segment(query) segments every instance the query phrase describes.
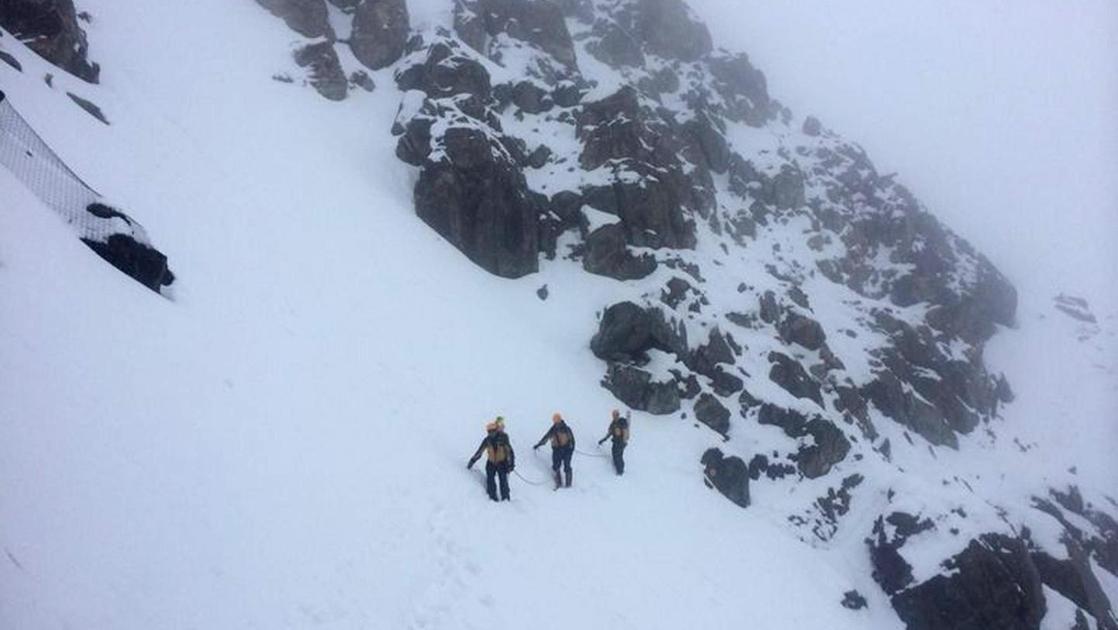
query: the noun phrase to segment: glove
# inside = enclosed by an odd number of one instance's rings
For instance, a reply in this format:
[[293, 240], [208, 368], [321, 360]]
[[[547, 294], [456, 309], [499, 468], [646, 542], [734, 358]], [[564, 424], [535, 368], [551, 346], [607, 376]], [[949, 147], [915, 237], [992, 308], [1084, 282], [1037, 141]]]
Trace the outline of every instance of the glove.
[[598, 441], [599, 446], [600, 445], [604, 443], [604, 441], [608, 438], [602, 438], [602, 439]]
[[475, 460], [470, 460], [467, 464], [466, 468], [469, 470], [473, 468], [472, 467], [475, 462]]
[[538, 448], [542, 445], [536, 444], [538, 445], [534, 445], [533, 448], [534, 451], [539, 449]]

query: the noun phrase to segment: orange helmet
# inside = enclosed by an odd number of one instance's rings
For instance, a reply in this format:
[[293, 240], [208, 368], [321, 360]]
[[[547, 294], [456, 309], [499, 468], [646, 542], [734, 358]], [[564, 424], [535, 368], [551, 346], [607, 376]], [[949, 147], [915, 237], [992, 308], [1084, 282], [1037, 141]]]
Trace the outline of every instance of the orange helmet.
[[563, 421], [563, 419], [560, 413], [558, 412], [557, 412], [553, 414], [552, 419], [553, 423], [558, 424], [558, 423]]

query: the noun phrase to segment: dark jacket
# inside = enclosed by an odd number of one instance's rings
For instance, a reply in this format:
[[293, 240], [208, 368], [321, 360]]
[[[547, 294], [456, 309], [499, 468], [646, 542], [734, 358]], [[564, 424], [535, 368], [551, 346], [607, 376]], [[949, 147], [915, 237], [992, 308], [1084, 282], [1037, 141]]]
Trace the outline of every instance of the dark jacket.
[[[554, 449], [561, 448], [575, 448], [575, 440], [573, 432], [565, 422], [563, 421], [552, 425], [549, 429], [534, 447], [537, 448], [550, 439], [552, 448]], [[565, 433], [567, 441], [565, 445], [560, 445], [561, 436]]]
[[613, 442], [627, 443], [629, 436], [629, 420], [625, 417], [619, 417], [611, 422], [608, 428], [606, 436], [600, 441], [604, 441], [608, 438], [612, 438]]
[[485, 451], [489, 462], [496, 465], [507, 464], [510, 470], [515, 467], [515, 454], [508, 436], [504, 431], [495, 431], [484, 438], [476, 451], [469, 461], [468, 467], [472, 467], [475, 462], [480, 458]]

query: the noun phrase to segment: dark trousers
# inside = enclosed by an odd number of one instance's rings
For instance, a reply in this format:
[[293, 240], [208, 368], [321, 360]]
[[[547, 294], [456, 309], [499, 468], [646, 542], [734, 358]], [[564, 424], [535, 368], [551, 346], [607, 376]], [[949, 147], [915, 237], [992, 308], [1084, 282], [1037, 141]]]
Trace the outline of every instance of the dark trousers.
[[626, 447], [626, 443], [619, 440], [614, 440], [612, 443], [612, 458], [617, 475], [623, 475], [625, 465], [623, 457], [623, 453]]
[[559, 471], [562, 465], [566, 475], [566, 485], [570, 487], [572, 480], [572, 476], [571, 461], [574, 450], [572, 446], [552, 448], [552, 467], [555, 477], [557, 485], [560, 485], [562, 478]]
[[[509, 500], [508, 469], [507, 463], [495, 464], [491, 462], [486, 462], [486, 488], [489, 498], [494, 501], [503, 500]], [[500, 497], [498, 497], [497, 490], [497, 484], [498, 480], [500, 488]]]

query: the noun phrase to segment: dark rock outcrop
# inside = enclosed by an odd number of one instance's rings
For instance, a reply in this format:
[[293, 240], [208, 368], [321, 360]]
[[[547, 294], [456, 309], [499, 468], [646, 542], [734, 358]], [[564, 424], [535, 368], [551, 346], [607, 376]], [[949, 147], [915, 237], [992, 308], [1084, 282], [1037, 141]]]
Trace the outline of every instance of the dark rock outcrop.
[[404, 52], [410, 29], [410, 18], [405, 0], [364, 0], [355, 8], [353, 26], [349, 44], [355, 56], [364, 66], [374, 70], [388, 66], [398, 60]]
[[748, 466], [739, 458], [735, 456], [726, 457], [718, 448], [711, 448], [704, 453], [701, 460], [707, 485], [715, 488], [734, 503], [744, 508], [749, 506], [750, 502], [749, 483], [750, 475]]
[[478, 0], [487, 33], [491, 36], [502, 34], [534, 45], [571, 70], [578, 69], [573, 44], [560, 7], [548, 0]]
[[769, 378], [797, 398], [809, 399], [821, 406], [823, 405], [821, 392], [819, 384], [811, 377], [799, 362], [784, 354], [774, 351], [769, 354], [768, 359], [772, 365], [769, 374]]
[[700, 394], [694, 406], [695, 415], [698, 420], [724, 436], [728, 433], [730, 425], [730, 411], [715, 397], [705, 392]]
[[810, 479], [817, 478], [827, 474], [834, 465], [844, 460], [851, 448], [850, 444], [843, 432], [830, 422], [817, 417], [808, 422], [805, 428], [806, 433], [813, 438], [813, 444], [800, 449], [794, 457], [801, 474]]
[[629, 2], [618, 16], [625, 30], [641, 40], [647, 52], [667, 58], [687, 62], [695, 61], [712, 50], [712, 40], [706, 26], [694, 18], [690, 10], [682, 0], [641, 0]]
[[[398, 70], [395, 78], [398, 86], [402, 91], [411, 90], [421, 90], [431, 98], [443, 98], [463, 94], [472, 95], [482, 105], [489, 100], [492, 88], [489, 74], [481, 64], [464, 53], [464, 49], [454, 42], [439, 41], [429, 46], [424, 54], [420, 53], [416, 58], [416, 63]], [[414, 58], [409, 56], [409, 62]]]
[[680, 394], [675, 381], [661, 382], [653, 381], [650, 373], [635, 367], [611, 362], [602, 385], [630, 408], [656, 415], [663, 415], [677, 412], [680, 407]]
[[88, 60], [88, 44], [86, 34], [79, 24], [73, 0], [3, 0], [0, 4], [0, 26], [27, 45], [34, 52], [56, 66], [90, 83], [98, 83], [100, 66]]
[[459, 127], [449, 129], [443, 138], [444, 159], [426, 165], [421, 172], [414, 192], [417, 215], [481, 267], [499, 276], [513, 279], [538, 270], [539, 239], [539, 222], [543, 209], [543, 200], [529, 191], [522, 174], [501, 144], [478, 128]]
[[649, 254], [633, 255], [626, 246], [623, 228], [620, 224], [615, 223], [603, 226], [590, 233], [586, 240], [583, 267], [588, 272], [621, 280], [632, 280], [642, 278], [652, 273], [656, 268], [657, 264], [654, 257]]
[[631, 302], [622, 302], [611, 306], [605, 311], [599, 324], [599, 329], [591, 341], [591, 349], [598, 358], [609, 361], [648, 362], [647, 351], [654, 349], [678, 355], [686, 352], [687, 342], [683, 331], [669, 323], [659, 309], [653, 308], [645, 309]]
[[910, 629], [1037, 629], [1047, 610], [1039, 574], [1022, 540], [997, 534], [987, 534], [971, 541], [964, 551], [945, 562], [944, 567], [948, 572], [896, 593], [892, 598], [893, 607]]
[[309, 79], [312, 86], [325, 98], [336, 101], [344, 100], [348, 90], [348, 81], [332, 43], [325, 41], [301, 47], [292, 54], [297, 65], [309, 69]]
[[809, 350], [818, 350], [823, 347], [826, 340], [826, 336], [820, 324], [812, 318], [791, 311], [781, 323], [779, 330], [781, 337], [789, 343], [796, 343]]
[[309, 38], [326, 37], [333, 41], [335, 34], [329, 22], [327, 8], [325, 0], [257, 0], [258, 3], [274, 15], [284, 20], [289, 28]]

